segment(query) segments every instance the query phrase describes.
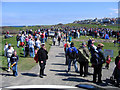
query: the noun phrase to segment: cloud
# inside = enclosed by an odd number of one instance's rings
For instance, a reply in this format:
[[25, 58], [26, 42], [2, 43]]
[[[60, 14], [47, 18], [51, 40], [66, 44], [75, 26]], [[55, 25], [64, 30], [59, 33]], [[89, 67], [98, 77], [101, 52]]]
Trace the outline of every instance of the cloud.
[[118, 9], [115, 9], [111, 8], [111, 9], [113, 12], [114, 13], [118, 14]]

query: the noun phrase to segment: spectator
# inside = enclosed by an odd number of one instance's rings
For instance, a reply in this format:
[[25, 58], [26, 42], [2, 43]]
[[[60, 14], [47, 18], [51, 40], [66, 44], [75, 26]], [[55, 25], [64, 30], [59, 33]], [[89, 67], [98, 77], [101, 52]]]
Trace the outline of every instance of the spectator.
[[16, 38], [17, 40], [17, 46], [19, 49], [20, 41], [20, 34], [18, 34]]
[[73, 61], [75, 69], [75, 72], [79, 72], [78, 71], [76, 60], [78, 52], [79, 51], [75, 48], [77, 47], [74, 47], [74, 43], [72, 41], [71, 45], [72, 46], [68, 48], [67, 53], [67, 54], [69, 57], [68, 69], [67, 74], [70, 70], [71, 66], [71, 62]]
[[[94, 54], [94, 66], [93, 64], [94, 69], [93, 80], [94, 83], [96, 83], [96, 78], [98, 74], [98, 83], [102, 83], [101, 76], [102, 78], [102, 65], [105, 63], [105, 59], [104, 54], [102, 50], [102, 49], [104, 45], [102, 43], [98, 44], [97, 49], [97, 52], [98, 50], [97, 54]], [[95, 55], [96, 55], [96, 56], [95, 57]]]
[[40, 67], [40, 78], [44, 78], [42, 77], [47, 75], [45, 73], [44, 75], [45, 64], [46, 66], [46, 61], [48, 58], [48, 54], [47, 56], [48, 53], [45, 47], [45, 44], [42, 44], [40, 49], [39, 49], [37, 53], [38, 55], [38, 59]]
[[37, 40], [35, 43], [36, 48], [39, 48], [40, 50], [40, 41], [38, 37]]
[[11, 64], [10, 59], [14, 51], [13, 47], [11, 47], [11, 44], [8, 44], [7, 52], [7, 56], [8, 68], [8, 73], [10, 70], [10, 62]]
[[117, 85], [115, 86], [119, 86], [120, 82], [120, 50], [118, 54], [118, 55], [115, 59], [115, 63], [116, 67], [115, 70], [116, 68], [115, 74], [117, 81]]
[[106, 59], [106, 64], [105, 68], [108, 69], [109, 69], [109, 65], [111, 61], [110, 55], [108, 55]]
[[60, 46], [61, 37], [59, 35], [58, 38], [58, 45]]
[[53, 37], [53, 45], [55, 45], [56, 39], [57, 38]]
[[16, 51], [15, 50], [10, 59], [12, 65], [11, 65], [13, 72], [13, 76], [18, 76], [17, 67], [17, 63], [19, 59], [19, 58]]
[[8, 56], [7, 55], [6, 51], [8, 47], [8, 43], [6, 41], [4, 48], [4, 56]]
[[34, 57], [34, 48], [35, 44], [32, 38], [29, 42], [29, 46], [30, 56], [33, 57]]
[[[81, 75], [82, 77], [83, 73], [85, 78], [88, 74], [88, 70], [89, 56], [89, 50], [85, 47], [87, 46], [85, 42], [83, 42], [81, 47], [79, 49], [78, 53], [79, 57], [80, 69], [80, 77]], [[84, 67], [84, 72], [83, 70]]]

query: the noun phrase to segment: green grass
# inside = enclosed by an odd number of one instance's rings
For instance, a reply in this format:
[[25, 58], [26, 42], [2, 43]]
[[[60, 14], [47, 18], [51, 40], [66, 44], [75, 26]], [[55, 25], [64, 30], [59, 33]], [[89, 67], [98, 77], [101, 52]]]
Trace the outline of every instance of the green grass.
[[[36, 64], [33, 58], [29, 57], [30, 56], [26, 57], [23, 57], [23, 53], [22, 48], [23, 47], [17, 48], [17, 45], [16, 36], [13, 37], [8, 39], [4, 39], [2, 36], [1, 40], [2, 39], [1, 41], [3, 42], [0, 42], [2, 45], [1, 45], [3, 48], [0, 47], [1, 51], [0, 49], [0, 61], [1, 65], [0, 66], [2, 66], [0, 69], [1, 70], [3, 68], [7, 68], [7, 59], [8, 58], [4, 57], [4, 52], [3, 47], [4, 49], [5, 42], [11, 43], [12, 47], [14, 47], [15, 51], [16, 50], [19, 57], [18, 66], [18, 70], [20, 71], [29, 70], [36, 65]], [[46, 43], [46, 48], [48, 52], [52, 43], [52, 41], [50, 41], [50, 37], [49, 39]]]
[[111, 26], [113, 25], [109, 26], [98, 25], [90, 24], [81, 24], [72, 23], [68, 24], [64, 24], [67, 26], [73, 27], [72, 26], [78, 27], [82, 27], [93, 28], [107, 28], [117, 31], [115, 30], [120, 30], [120, 26], [119, 25], [115, 26]]

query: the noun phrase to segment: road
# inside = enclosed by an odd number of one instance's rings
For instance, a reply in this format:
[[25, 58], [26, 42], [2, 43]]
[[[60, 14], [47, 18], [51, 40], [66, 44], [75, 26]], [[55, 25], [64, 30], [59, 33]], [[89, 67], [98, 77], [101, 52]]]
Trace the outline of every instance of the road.
[[[112, 74], [114, 67], [115, 67], [114, 62], [110, 64], [110, 68], [109, 70], [103, 69], [103, 74], [102, 78], [103, 82], [102, 84], [96, 84], [91, 82], [92, 80], [93, 68], [91, 67], [89, 67], [89, 73], [91, 73], [92, 74], [87, 77], [80, 77], [79, 73], [75, 73], [75, 70], [73, 66], [71, 66], [71, 70], [68, 74], [66, 73], [67, 67], [65, 64], [65, 57], [64, 52], [63, 45], [62, 42], [60, 46], [51, 46], [51, 48], [48, 55], [49, 57], [48, 61], [47, 59], [47, 64], [45, 70], [45, 74], [47, 74], [48, 75], [43, 78], [40, 78], [39, 75], [39, 66], [38, 64], [30, 70], [28, 71], [19, 72], [18, 70], [18, 77], [13, 77], [12, 75], [12, 71], [8, 73], [9, 72], [5, 72], [5, 71], [0, 74], [0, 79], [2, 76], [2, 86], [0, 86], [1, 87], [13, 86], [24, 85], [59, 85], [74, 86], [80, 84], [88, 84], [93, 85], [104, 88], [115, 88], [113, 89], [117, 88], [108, 83], [109, 79]], [[78, 63], [78, 67], [79, 69], [79, 65]]]

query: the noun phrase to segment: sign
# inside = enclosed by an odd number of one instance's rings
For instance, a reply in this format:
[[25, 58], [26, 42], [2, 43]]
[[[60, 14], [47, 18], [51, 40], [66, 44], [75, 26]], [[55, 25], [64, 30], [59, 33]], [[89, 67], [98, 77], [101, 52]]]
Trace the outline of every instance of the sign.
[[106, 58], [109, 54], [111, 56], [109, 57], [113, 57], [113, 51], [114, 50], [104, 49], [104, 54]]

